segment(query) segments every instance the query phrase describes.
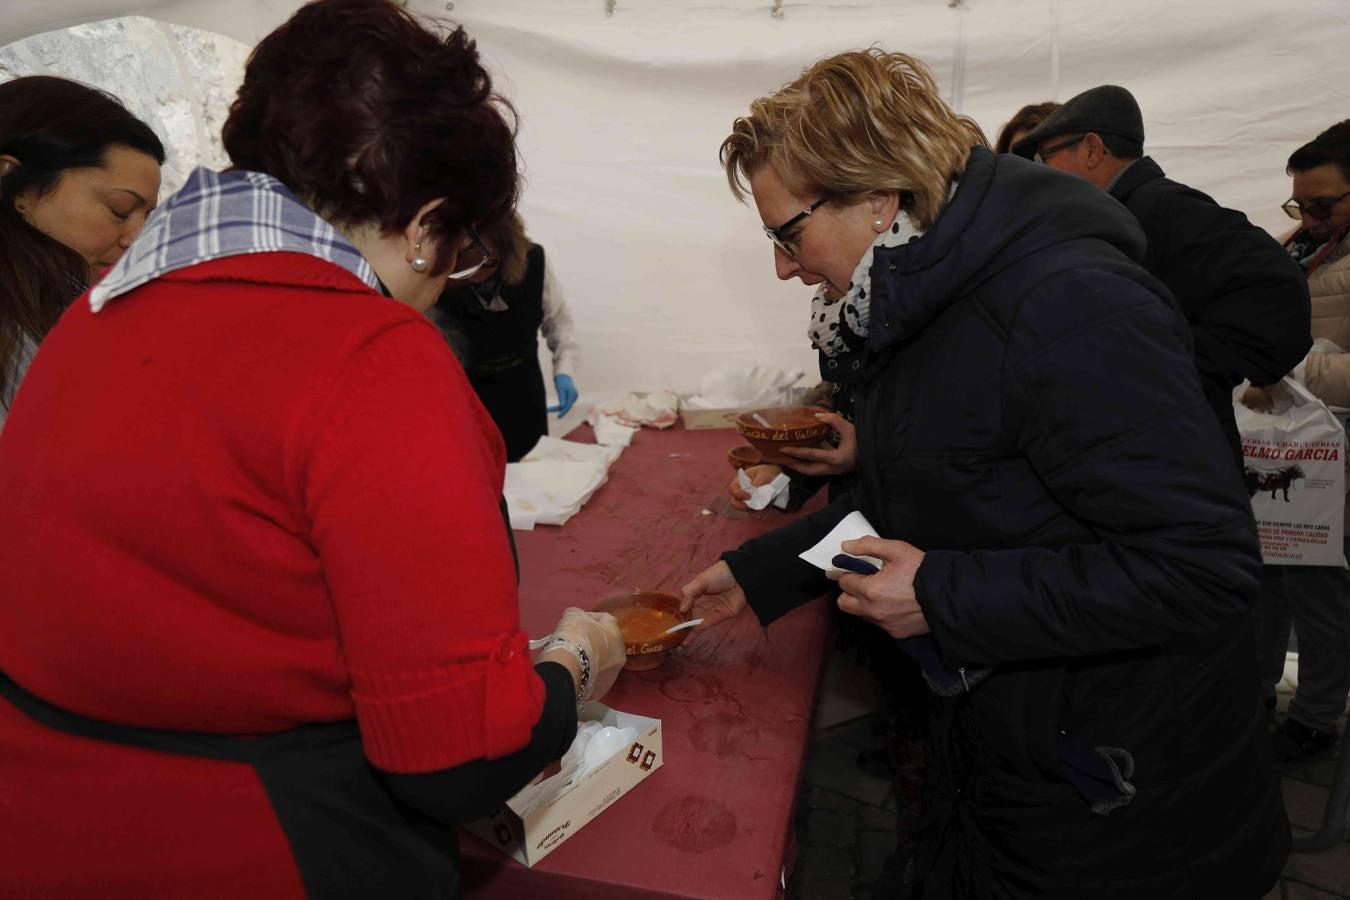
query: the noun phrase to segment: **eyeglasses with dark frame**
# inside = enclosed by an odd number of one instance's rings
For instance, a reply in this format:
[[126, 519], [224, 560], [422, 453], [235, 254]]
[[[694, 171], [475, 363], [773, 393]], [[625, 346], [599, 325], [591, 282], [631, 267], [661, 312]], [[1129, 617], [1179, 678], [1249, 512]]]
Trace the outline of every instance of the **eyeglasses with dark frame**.
[[832, 196], [828, 194], [819, 199], [778, 227], [764, 226], [764, 232], [773, 244], [783, 251], [788, 257], [795, 259], [798, 249], [792, 241], [788, 240], [786, 236], [787, 232], [829, 200]]
[[492, 253], [474, 227], [471, 224], [468, 228], [469, 244], [460, 250], [456, 258], [455, 268], [446, 277], [450, 280], [462, 280], [475, 274], [492, 260]]
[[1335, 198], [1317, 198], [1304, 203], [1292, 198], [1281, 206], [1289, 217], [1298, 220], [1304, 213], [1319, 221], [1329, 219], [1336, 205], [1350, 196], [1350, 191]]
[[1042, 149], [1038, 149], [1034, 156], [1035, 162], [1044, 163], [1052, 156], [1062, 150], [1067, 149], [1080, 143], [1088, 136], [1085, 134]]

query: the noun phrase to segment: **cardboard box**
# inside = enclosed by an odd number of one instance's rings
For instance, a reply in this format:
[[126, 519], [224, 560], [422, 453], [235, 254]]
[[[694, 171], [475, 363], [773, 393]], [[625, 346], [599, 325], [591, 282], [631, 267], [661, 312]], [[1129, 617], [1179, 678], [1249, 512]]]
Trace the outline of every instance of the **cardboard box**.
[[735, 416], [744, 411], [739, 408], [717, 409], [694, 409], [686, 408], [682, 397], [678, 413], [685, 430], [701, 430], [723, 428], [736, 428], [733, 420]]
[[663, 762], [661, 720], [626, 713], [592, 702], [583, 706], [581, 719], [619, 727], [632, 727], [638, 732], [638, 739], [624, 751], [618, 753], [579, 780], [568, 785], [552, 800], [543, 804], [528, 816], [522, 816], [516, 796], [487, 817], [462, 826], [467, 830], [527, 867], [532, 867], [661, 766]]
[[[755, 405], [730, 408], [692, 409], [687, 407], [684, 396], [680, 396], [678, 414], [686, 430], [695, 430], [725, 428], [735, 429], [734, 417], [742, 413], [754, 409]], [[780, 402], [760, 405], [783, 405], [787, 406], [803, 404], [810, 388], [793, 387], [787, 390]]]

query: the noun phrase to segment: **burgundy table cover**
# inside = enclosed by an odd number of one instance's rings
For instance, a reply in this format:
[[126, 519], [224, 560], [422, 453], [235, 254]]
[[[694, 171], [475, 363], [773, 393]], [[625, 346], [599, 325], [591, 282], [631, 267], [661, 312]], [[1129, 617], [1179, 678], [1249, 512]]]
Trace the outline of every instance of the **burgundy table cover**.
[[[462, 835], [463, 895], [467, 898], [688, 898], [692, 897], [769, 898], [780, 896], [780, 872], [791, 864], [793, 806], [807, 742], [813, 700], [829, 625], [826, 601], [817, 600], [779, 620], [765, 633], [751, 612], [689, 640], [656, 671], [623, 673], [603, 702], [617, 709], [662, 719], [664, 766], [568, 839], [533, 869], [526, 869], [468, 833]], [[686, 431], [678, 425], [667, 431], [642, 430], [611, 469], [609, 480], [567, 525], [515, 533], [520, 556], [522, 620], [532, 637], [546, 635], [566, 606], [588, 608], [604, 596], [639, 589], [678, 593], [680, 587], [729, 548], [792, 519], [777, 510], [748, 514], [730, 508], [725, 488], [733, 476], [726, 452], [742, 442], [731, 430]], [[590, 429], [583, 426], [569, 437], [590, 442]]]

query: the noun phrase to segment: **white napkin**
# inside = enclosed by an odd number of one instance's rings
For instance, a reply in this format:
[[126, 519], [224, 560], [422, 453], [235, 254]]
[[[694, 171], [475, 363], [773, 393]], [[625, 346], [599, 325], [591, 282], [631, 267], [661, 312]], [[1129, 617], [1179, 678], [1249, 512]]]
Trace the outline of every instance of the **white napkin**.
[[640, 426], [624, 424], [617, 416], [605, 415], [592, 410], [587, 419], [588, 423], [592, 425], [597, 443], [603, 446], [613, 446], [621, 449], [627, 447], [638, 430]]
[[[846, 572], [832, 565], [834, 556], [845, 553], [841, 546], [843, 542], [854, 540], [863, 537], [878, 537], [876, 531], [860, 511], [854, 511], [838, 523], [823, 539], [810, 549], [800, 554], [800, 558], [825, 571], [833, 581]], [[871, 563], [879, 568], [883, 567], [883, 561], [874, 557], [863, 556], [859, 558]]]
[[549, 777], [529, 784], [515, 795], [512, 799], [523, 819], [552, 800], [574, 781], [578, 780], [585, 765], [586, 752], [591, 740], [602, 728], [601, 723], [592, 721], [579, 723], [574, 740], [560, 760], [560, 771]]
[[644, 393], [630, 393], [623, 400], [595, 405], [587, 419], [590, 423], [591, 417], [606, 416], [616, 418], [624, 424], [632, 426], [646, 426], [661, 429], [671, 427], [678, 419], [678, 398], [674, 393], [667, 391], [656, 391]]
[[576, 514], [606, 480], [609, 466], [622, 452], [622, 447], [583, 444], [545, 436], [520, 462], [507, 465], [504, 492], [512, 529], [531, 531], [536, 524], [561, 525]]
[[788, 503], [790, 478], [786, 473], [781, 473], [767, 484], [755, 487], [743, 469], [738, 469], [737, 474], [737, 481], [740, 487], [751, 495], [746, 504], [751, 510], [762, 510], [771, 503], [778, 509], [785, 509]]
[[511, 799], [522, 819], [551, 802], [570, 785], [581, 780], [604, 763], [618, 754], [625, 753], [637, 738], [637, 729], [630, 727], [603, 726], [597, 720], [578, 723], [578, 730], [573, 742], [560, 761], [559, 773], [526, 786]]
[[533, 448], [520, 462], [533, 462], [543, 460], [562, 460], [593, 463], [602, 463], [607, 467], [622, 454], [624, 448], [609, 445], [589, 444], [546, 436], [542, 436]]
[[788, 370], [771, 367], [756, 366], [748, 370], [729, 368], [716, 370], [707, 374], [701, 379], [699, 392], [684, 399], [685, 407], [692, 409], [744, 409], [787, 405], [793, 402], [791, 391], [793, 385], [804, 376], [801, 369]]
[[671, 427], [678, 419], [678, 396], [666, 390], [643, 394], [629, 393], [625, 399], [594, 405], [585, 420], [594, 428], [597, 442], [602, 445], [627, 447], [638, 429], [643, 426], [663, 429]]

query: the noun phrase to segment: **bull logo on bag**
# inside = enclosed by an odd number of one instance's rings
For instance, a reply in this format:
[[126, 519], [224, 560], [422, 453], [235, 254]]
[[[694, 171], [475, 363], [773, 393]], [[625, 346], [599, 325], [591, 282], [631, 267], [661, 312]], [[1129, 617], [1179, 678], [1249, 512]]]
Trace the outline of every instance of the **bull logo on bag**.
[[1257, 493], [1269, 491], [1272, 500], [1276, 499], [1276, 491], [1283, 491], [1283, 501], [1289, 502], [1289, 490], [1294, 481], [1307, 477], [1299, 465], [1293, 465], [1272, 471], [1246, 467], [1243, 472], [1249, 498], [1254, 498]]

